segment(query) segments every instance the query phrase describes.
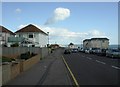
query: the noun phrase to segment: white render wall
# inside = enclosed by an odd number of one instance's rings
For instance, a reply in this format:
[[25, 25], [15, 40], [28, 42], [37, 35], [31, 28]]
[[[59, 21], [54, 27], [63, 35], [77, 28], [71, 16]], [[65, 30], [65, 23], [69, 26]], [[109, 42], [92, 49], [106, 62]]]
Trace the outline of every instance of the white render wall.
[[108, 48], [109, 44], [109, 41], [108, 40], [104, 40], [104, 42], [101, 40], [92, 40], [91, 43], [91, 47], [104, 48]]
[[40, 47], [47, 47], [48, 40], [48, 36], [44, 34], [39, 34], [40, 39], [39, 37], [39, 39]]

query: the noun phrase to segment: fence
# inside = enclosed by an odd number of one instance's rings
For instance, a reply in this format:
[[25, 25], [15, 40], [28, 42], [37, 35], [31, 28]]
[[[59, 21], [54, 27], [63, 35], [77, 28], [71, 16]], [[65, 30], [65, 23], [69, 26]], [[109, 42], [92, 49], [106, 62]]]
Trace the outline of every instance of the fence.
[[2, 47], [2, 56], [10, 57], [13, 58], [17, 58], [20, 54], [30, 51], [30, 53], [33, 53], [40, 54], [42, 58], [46, 57], [48, 54], [48, 48], [44, 47], [45, 48], [35, 47]]
[[48, 48], [44, 47], [45, 48], [34, 47], [1, 47], [0, 49], [2, 48], [0, 56], [0, 60], [1, 58], [1, 56], [5, 56], [11, 58], [18, 58], [16, 57], [20, 56], [20, 54], [30, 51], [30, 53], [33, 53], [38, 54], [38, 55], [25, 61], [22, 61], [15, 65], [14, 66], [10, 64], [9, 65], [5, 65], [1, 66], [0, 64], [0, 79], [1, 77], [0, 82], [0, 86], [3, 84], [5, 84], [12, 79], [13, 79], [19, 74], [24, 71], [28, 69], [32, 66], [39, 61], [40, 61], [40, 58], [43, 58], [47, 56], [48, 54]]

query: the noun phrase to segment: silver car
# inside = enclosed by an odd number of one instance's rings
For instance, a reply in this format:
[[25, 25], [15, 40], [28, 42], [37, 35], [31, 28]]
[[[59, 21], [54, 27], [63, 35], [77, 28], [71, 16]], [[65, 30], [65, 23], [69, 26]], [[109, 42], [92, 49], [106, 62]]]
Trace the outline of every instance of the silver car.
[[110, 49], [106, 51], [106, 56], [109, 57], [116, 58], [120, 58], [120, 50], [118, 49]]

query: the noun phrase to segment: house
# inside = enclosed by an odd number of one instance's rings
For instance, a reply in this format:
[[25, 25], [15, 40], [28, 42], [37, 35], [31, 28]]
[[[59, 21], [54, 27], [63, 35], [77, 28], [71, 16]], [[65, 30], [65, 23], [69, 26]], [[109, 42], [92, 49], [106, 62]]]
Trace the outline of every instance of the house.
[[6, 45], [8, 41], [8, 37], [12, 37], [16, 35], [13, 33], [13, 32], [2, 26], [0, 26], [0, 45]]
[[[35, 44], [32, 44], [36, 46], [34, 47], [46, 47], [47, 46], [48, 38], [48, 34], [43, 31], [37, 27], [31, 24], [29, 24], [29, 25], [15, 32], [17, 38], [18, 37], [22, 37], [26, 38], [33, 43]], [[28, 42], [28, 44], [29, 44], [29, 43]]]
[[68, 48], [75, 48], [75, 45], [72, 43], [71, 42], [68, 46]]
[[56, 49], [60, 47], [58, 44], [51, 44], [50, 47], [52, 49]]
[[83, 40], [83, 46], [85, 49], [88, 48], [96, 48], [107, 49], [109, 45], [109, 39], [107, 38], [90, 38], [92, 39], [87, 39]]

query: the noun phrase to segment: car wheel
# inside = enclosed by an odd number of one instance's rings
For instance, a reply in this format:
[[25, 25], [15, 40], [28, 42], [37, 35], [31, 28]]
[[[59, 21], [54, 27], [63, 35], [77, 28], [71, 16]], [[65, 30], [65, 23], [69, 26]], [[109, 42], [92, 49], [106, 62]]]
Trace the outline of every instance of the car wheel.
[[113, 57], [115, 56], [111, 55], [112, 58], [115, 58]]

